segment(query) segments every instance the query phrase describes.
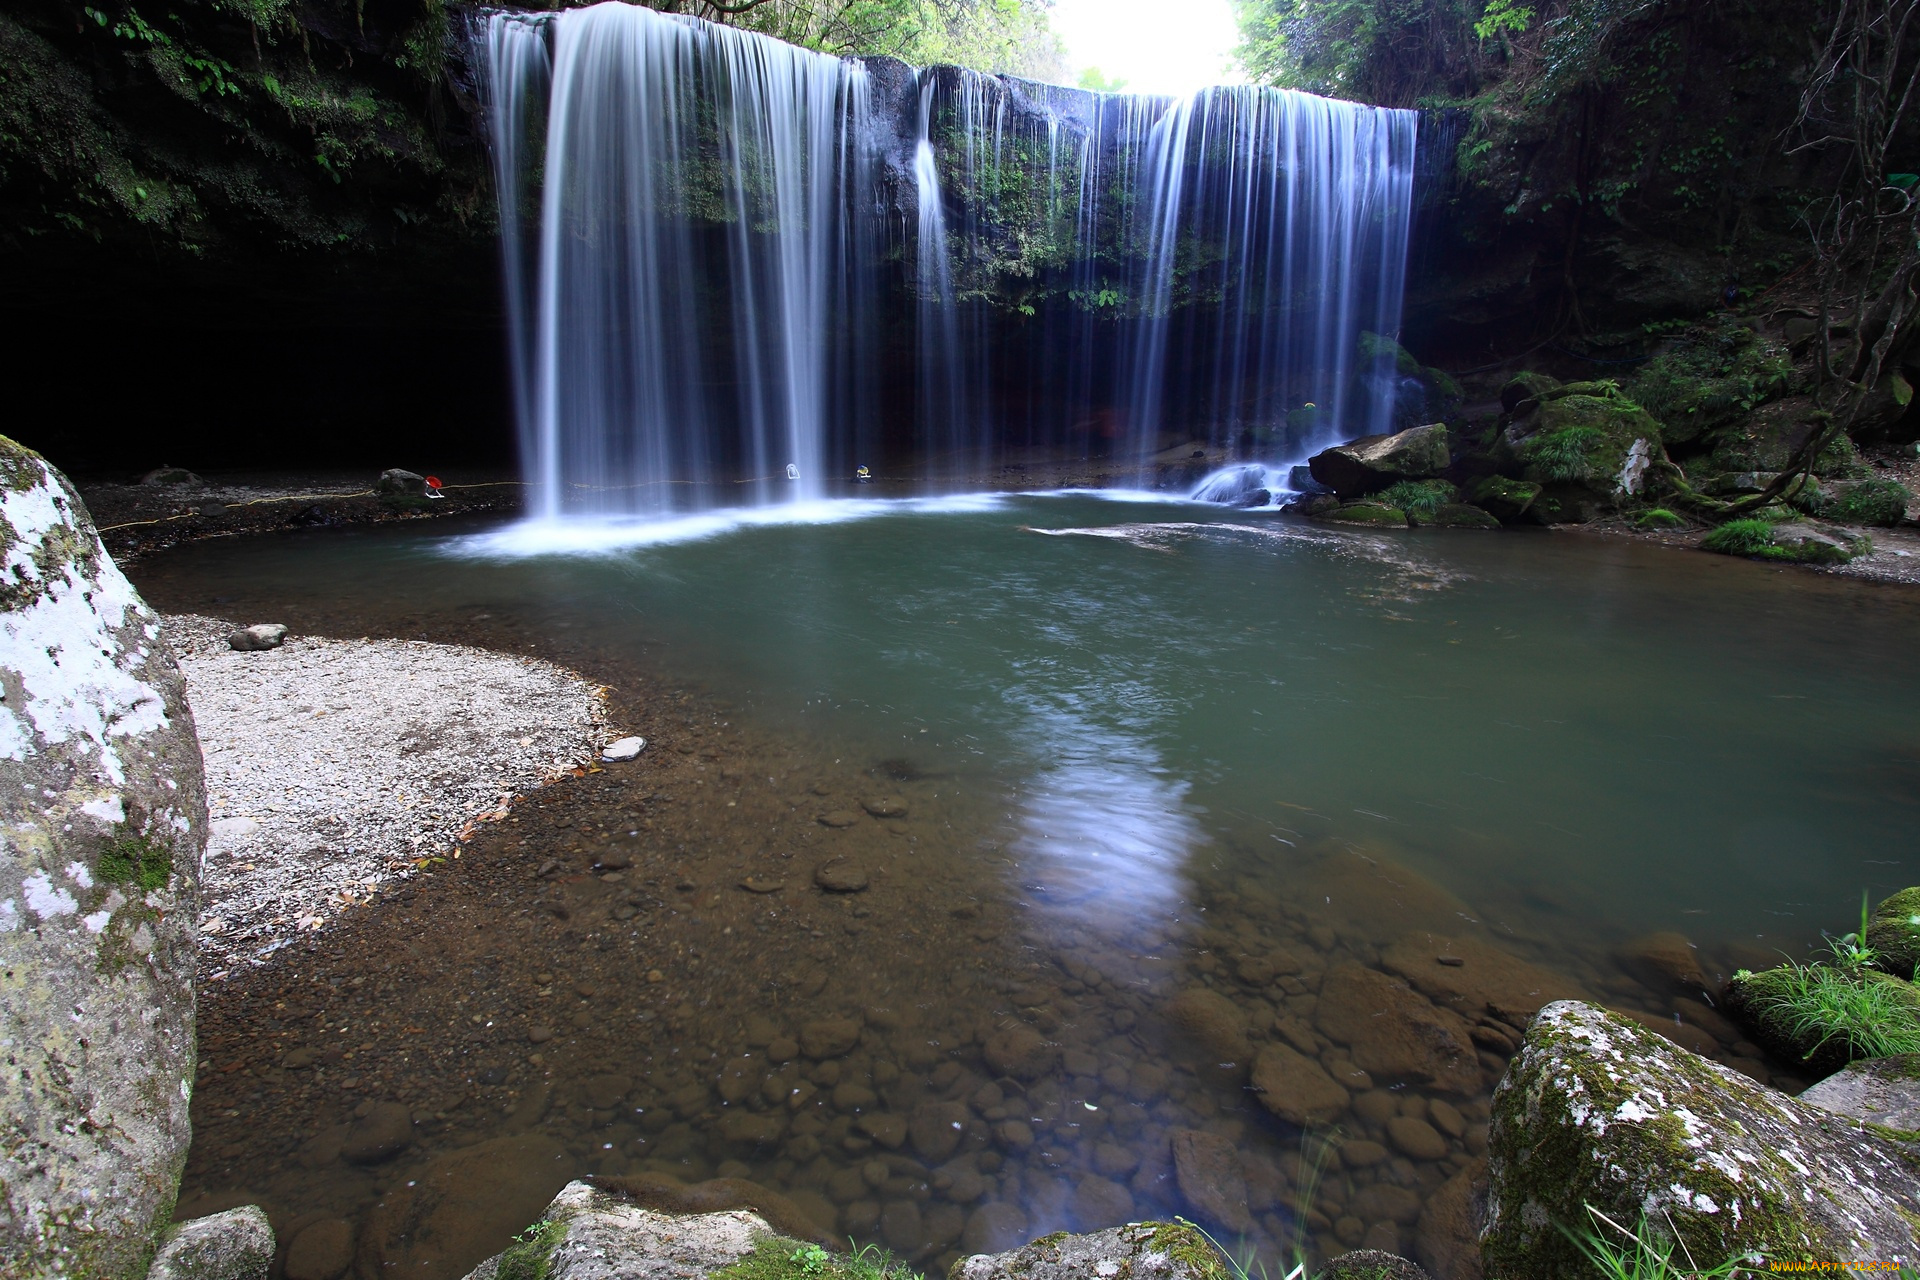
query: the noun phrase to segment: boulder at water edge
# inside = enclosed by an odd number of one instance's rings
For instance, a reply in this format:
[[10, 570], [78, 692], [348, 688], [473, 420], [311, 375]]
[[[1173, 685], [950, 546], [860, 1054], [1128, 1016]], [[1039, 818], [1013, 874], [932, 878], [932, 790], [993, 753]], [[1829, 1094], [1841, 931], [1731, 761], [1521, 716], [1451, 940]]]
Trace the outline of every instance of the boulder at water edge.
[[1451, 459], [1446, 425], [1435, 423], [1387, 435], [1366, 436], [1313, 456], [1308, 463], [1312, 477], [1347, 501], [1386, 488], [1398, 480], [1435, 477], [1447, 468]]
[[1130, 1280], [1226, 1280], [1230, 1273], [1200, 1233], [1187, 1225], [1143, 1222], [1081, 1235], [1062, 1233], [1046, 1236], [1010, 1252], [969, 1256], [954, 1264], [949, 1280], [1084, 1280], [1088, 1277], [1112, 1277]]
[[1920, 1254], [1914, 1224], [1920, 1217], [1920, 1179], [1895, 1147], [1853, 1121], [1793, 1099], [1676, 1046], [1630, 1020], [1589, 1004], [1562, 1000], [1540, 1011], [1495, 1095], [1490, 1142], [1488, 1221], [1481, 1241], [1487, 1274], [1507, 1280], [1548, 1280], [1591, 1270], [1563, 1229], [1589, 1228], [1588, 1205], [1631, 1229], [1645, 1221], [1659, 1235], [1673, 1230], [1702, 1268], [1746, 1254], [1835, 1265], [1868, 1258], [1913, 1263]]
[[159, 639], [159, 622], [103, 550], [83, 505], [62, 477], [32, 452], [0, 436], [0, 797], [5, 850], [0, 859], [0, 1032], [8, 1062], [0, 1087], [0, 1276], [124, 1277], [142, 1275], [170, 1215], [189, 1140], [188, 1104], [195, 1064], [193, 983], [199, 874], [207, 823], [201, 759], [179, 669]]
[[1876, 952], [1878, 966], [1889, 973], [1911, 981], [1920, 975], [1920, 917], [1920, 887], [1909, 887], [1877, 904], [1868, 925], [1864, 942]]
[[503, 1253], [484, 1261], [468, 1275], [467, 1280], [493, 1280], [497, 1277], [541, 1276], [548, 1280], [676, 1280], [709, 1275], [733, 1264], [752, 1252], [758, 1240], [774, 1234], [769, 1224], [755, 1213], [741, 1209], [683, 1216], [653, 1211], [579, 1181], [569, 1182], [547, 1207], [540, 1220]]

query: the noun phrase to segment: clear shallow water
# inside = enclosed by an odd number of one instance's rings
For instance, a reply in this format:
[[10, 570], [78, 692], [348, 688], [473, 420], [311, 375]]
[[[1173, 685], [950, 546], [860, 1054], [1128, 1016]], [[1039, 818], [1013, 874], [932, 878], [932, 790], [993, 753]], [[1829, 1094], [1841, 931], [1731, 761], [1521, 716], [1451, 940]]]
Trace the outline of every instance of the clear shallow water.
[[[808, 1145], [792, 1132], [744, 1152], [698, 1112], [670, 1154], [574, 1136], [580, 1169], [742, 1174], [802, 1198], [839, 1233], [881, 1238], [930, 1264], [991, 1237], [992, 1221], [957, 1242], [941, 1224], [1010, 1205], [1023, 1231], [1099, 1225], [1102, 1214], [1209, 1213], [1166, 1165], [1169, 1134], [1219, 1133], [1244, 1152], [1252, 1244], [1271, 1257], [1387, 1240], [1432, 1254], [1442, 1228], [1374, 1187], [1400, 1186], [1429, 1208], [1472, 1166], [1495, 1061], [1469, 1086], [1416, 1077], [1357, 1080], [1352, 1110], [1315, 1131], [1352, 1144], [1383, 1138], [1381, 1106], [1448, 1104], [1468, 1125], [1440, 1157], [1319, 1158], [1318, 1140], [1267, 1113], [1239, 1076], [1209, 1071], [1215, 1034], [1174, 1007], [1179, 991], [1204, 986], [1232, 1003], [1251, 1042], [1302, 1045], [1337, 1076], [1359, 1057], [1315, 993], [1344, 965], [1402, 973], [1405, 947], [1487, 946], [1646, 1017], [1703, 1024], [1714, 1052], [1765, 1074], [1736, 1034], [1613, 957], [1628, 938], [1669, 929], [1688, 935], [1710, 976], [1845, 927], [1864, 888], [1876, 897], [1912, 880], [1909, 831], [1920, 794], [1920, 690], [1906, 672], [1920, 612], [1906, 594], [1729, 560], [1564, 535], [1356, 532], [1178, 504], [1037, 495], [833, 513], [833, 522], [698, 529], [648, 545], [602, 538], [590, 554], [531, 554], [525, 531], [450, 533], [444, 524], [203, 544], [136, 565], [135, 579], [162, 608], [243, 614], [297, 606], [316, 630], [449, 629], [648, 668], [721, 693], [760, 740], [775, 790], [816, 775], [832, 798], [787, 800], [811, 831], [789, 837], [803, 857], [834, 848], [981, 903], [933, 963], [889, 934], [885, 912], [853, 935], [851, 964], [934, 1027], [959, 1077], [887, 1043], [904, 1034], [878, 1014], [846, 1069], [881, 1091], [875, 1112], [955, 1094], [971, 1108], [990, 1189], [946, 1210], [938, 1160], [861, 1191], [833, 1177], [874, 1157], [858, 1129]], [[836, 833], [807, 825], [805, 807], [846, 808], [849, 785], [904, 793], [911, 820]], [[1065, 1056], [1037, 1077], [1010, 1081], [988, 1029], [1035, 1025]], [[831, 983], [808, 1005], [751, 994], [715, 999], [714, 1024], [757, 1010], [797, 1021], [866, 1003]], [[1100, 1140], [1132, 1154], [1131, 1165], [1068, 1132], [1064, 1108], [1085, 1103], [1117, 1116]], [[322, 1172], [276, 1193], [366, 1212]], [[686, 1034], [722, 1059], [759, 1052], [691, 1014]], [[661, 1066], [660, 1094], [701, 1074]], [[1032, 1111], [1028, 1146], [999, 1127]], [[930, 1092], [894, 1099], [901, 1071]], [[997, 1079], [1004, 1098], [983, 1107], [974, 1092]]]

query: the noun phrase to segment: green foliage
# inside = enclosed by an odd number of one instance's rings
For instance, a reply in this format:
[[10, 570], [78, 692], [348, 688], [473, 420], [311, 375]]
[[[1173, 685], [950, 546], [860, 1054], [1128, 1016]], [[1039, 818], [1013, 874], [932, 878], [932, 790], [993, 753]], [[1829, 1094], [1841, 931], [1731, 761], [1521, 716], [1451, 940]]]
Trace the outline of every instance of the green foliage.
[[1809, 1061], [1828, 1048], [1851, 1060], [1920, 1052], [1920, 1018], [1916, 1018], [1916, 998], [1910, 985], [1899, 979], [1866, 969], [1819, 964], [1790, 963], [1758, 974], [1743, 971], [1735, 976], [1743, 988], [1743, 1004], [1752, 1018], [1779, 1026]]
[[1605, 432], [1596, 427], [1573, 426], [1539, 433], [1526, 443], [1526, 460], [1547, 481], [1575, 481], [1591, 478], [1595, 470], [1590, 455], [1605, 439]]
[[512, 1244], [501, 1255], [495, 1275], [497, 1280], [544, 1280], [548, 1274], [552, 1251], [565, 1235], [565, 1222], [543, 1219], [530, 1225], [515, 1236]]
[[1860, 925], [1857, 931], [1835, 938], [1829, 938], [1827, 948], [1835, 963], [1843, 968], [1856, 970], [1874, 966], [1879, 960], [1878, 952], [1866, 941], [1871, 920], [1868, 891], [1863, 890], [1862, 896]]
[[1109, 77], [1099, 66], [1091, 66], [1084, 69], [1078, 77], [1077, 86], [1084, 90], [1097, 93], [1111, 94], [1123, 92], [1129, 82], [1123, 77]]
[[709, 1280], [921, 1280], [918, 1274], [893, 1258], [887, 1251], [871, 1244], [860, 1246], [851, 1254], [833, 1254], [819, 1245], [771, 1235], [757, 1242], [753, 1251], [730, 1266], [713, 1273]]
[[106, 883], [135, 887], [142, 893], [165, 888], [172, 871], [173, 853], [170, 846], [147, 835], [123, 828], [124, 832], [103, 846], [97, 867], [99, 878]]
[[1643, 529], [1668, 529], [1682, 527], [1685, 522], [1682, 517], [1665, 508], [1653, 508], [1641, 514], [1635, 521], [1636, 526]]
[[[731, 19], [734, 23], [809, 48], [842, 55], [885, 54], [920, 66], [951, 65], [1054, 82], [1065, 82], [1065, 46], [1052, 28], [1045, 0], [769, 0]], [[680, 12], [677, 0], [646, 0], [653, 7]]]
[[1724, 314], [1692, 326], [1645, 364], [1628, 385], [1628, 393], [1662, 423], [1669, 439], [1689, 440], [1750, 413], [1754, 408], [1793, 390], [1795, 377], [1790, 356], [1783, 344]]
[[1718, 1280], [1732, 1275], [1753, 1259], [1737, 1258], [1720, 1262], [1711, 1269], [1702, 1269], [1674, 1236], [1654, 1230], [1643, 1216], [1636, 1229], [1628, 1229], [1589, 1204], [1586, 1209], [1594, 1221], [1584, 1230], [1571, 1230], [1562, 1225], [1561, 1230], [1573, 1241], [1602, 1280]]
[[1477, 37], [1483, 41], [1509, 33], [1517, 35], [1526, 31], [1534, 18], [1535, 10], [1530, 6], [1516, 6], [1509, 0], [1489, 0], [1481, 18], [1475, 22], [1473, 28]]
[[1516, 20], [1509, 0], [1494, 0], [1484, 9], [1480, 0], [1233, 0], [1242, 39], [1235, 55], [1252, 80], [1392, 106], [1411, 106], [1428, 99], [1456, 99], [1471, 95], [1480, 80], [1479, 43], [1474, 30], [1496, 8], [1491, 20], [1500, 31]]
[[1897, 525], [1904, 517], [1913, 496], [1902, 484], [1890, 479], [1874, 479], [1854, 483], [1823, 513], [1843, 521], [1887, 527]]
[[1445, 480], [1403, 480], [1372, 496], [1370, 500], [1415, 516], [1432, 516], [1440, 507], [1457, 500], [1457, 489]]
[[1702, 547], [1707, 550], [1728, 555], [1756, 557], [1768, 557], [1770, 553], [1782, 551], [1774, 543], [1772, 521], [1750, 518], [1731, 521], [1711, 531], [1702, 542]]

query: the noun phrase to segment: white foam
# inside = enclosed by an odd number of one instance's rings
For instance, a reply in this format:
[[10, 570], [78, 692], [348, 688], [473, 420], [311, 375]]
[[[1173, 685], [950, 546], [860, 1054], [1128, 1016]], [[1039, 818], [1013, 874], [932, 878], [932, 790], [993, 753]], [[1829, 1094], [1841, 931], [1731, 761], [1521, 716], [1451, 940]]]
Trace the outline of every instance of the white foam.
[[820, 526], [898, 515], [984, 512], [999, 509], [1015, 498], [1079, 497], [1134, 504], [1193, 504], [1195, 500], [1183, 494], [1121, 489], [1058, 489], [1015, 492], [1003, 491], [894, 499], [838, 499], [719, 509], [664, 517], [577, 516], [527, 519], [498, 530], [448, 539], [437, 550], [453, 557], [480, 559], [517, 559], [546, 556], [587, 556], [612, 555], [640, 548], [682, 544], [719, 537], [746, 529], [785, 526]]

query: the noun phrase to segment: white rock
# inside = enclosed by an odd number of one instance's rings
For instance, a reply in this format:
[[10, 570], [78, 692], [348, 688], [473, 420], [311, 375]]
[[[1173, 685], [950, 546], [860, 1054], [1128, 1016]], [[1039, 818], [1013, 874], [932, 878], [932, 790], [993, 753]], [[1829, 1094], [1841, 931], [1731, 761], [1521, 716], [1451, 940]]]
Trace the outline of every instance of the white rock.
[[254, 624], [234, 631], [228, 638], [229, 645], [233, 650], [247, 652], [274, 649], [283, 644], [289, 628], [281, 624]]
[[152, 1263], [146, 1280], [266, 1280], [277, 1244], [265, 1213], [256, 1205], [245, 1206], [173, 1225]]
[[637, 736], [629, 736], [610, 742], [603, 750], [601, 759], [606, 762], [617, 762], [635, 759], [645, 746], [645, 738]]

